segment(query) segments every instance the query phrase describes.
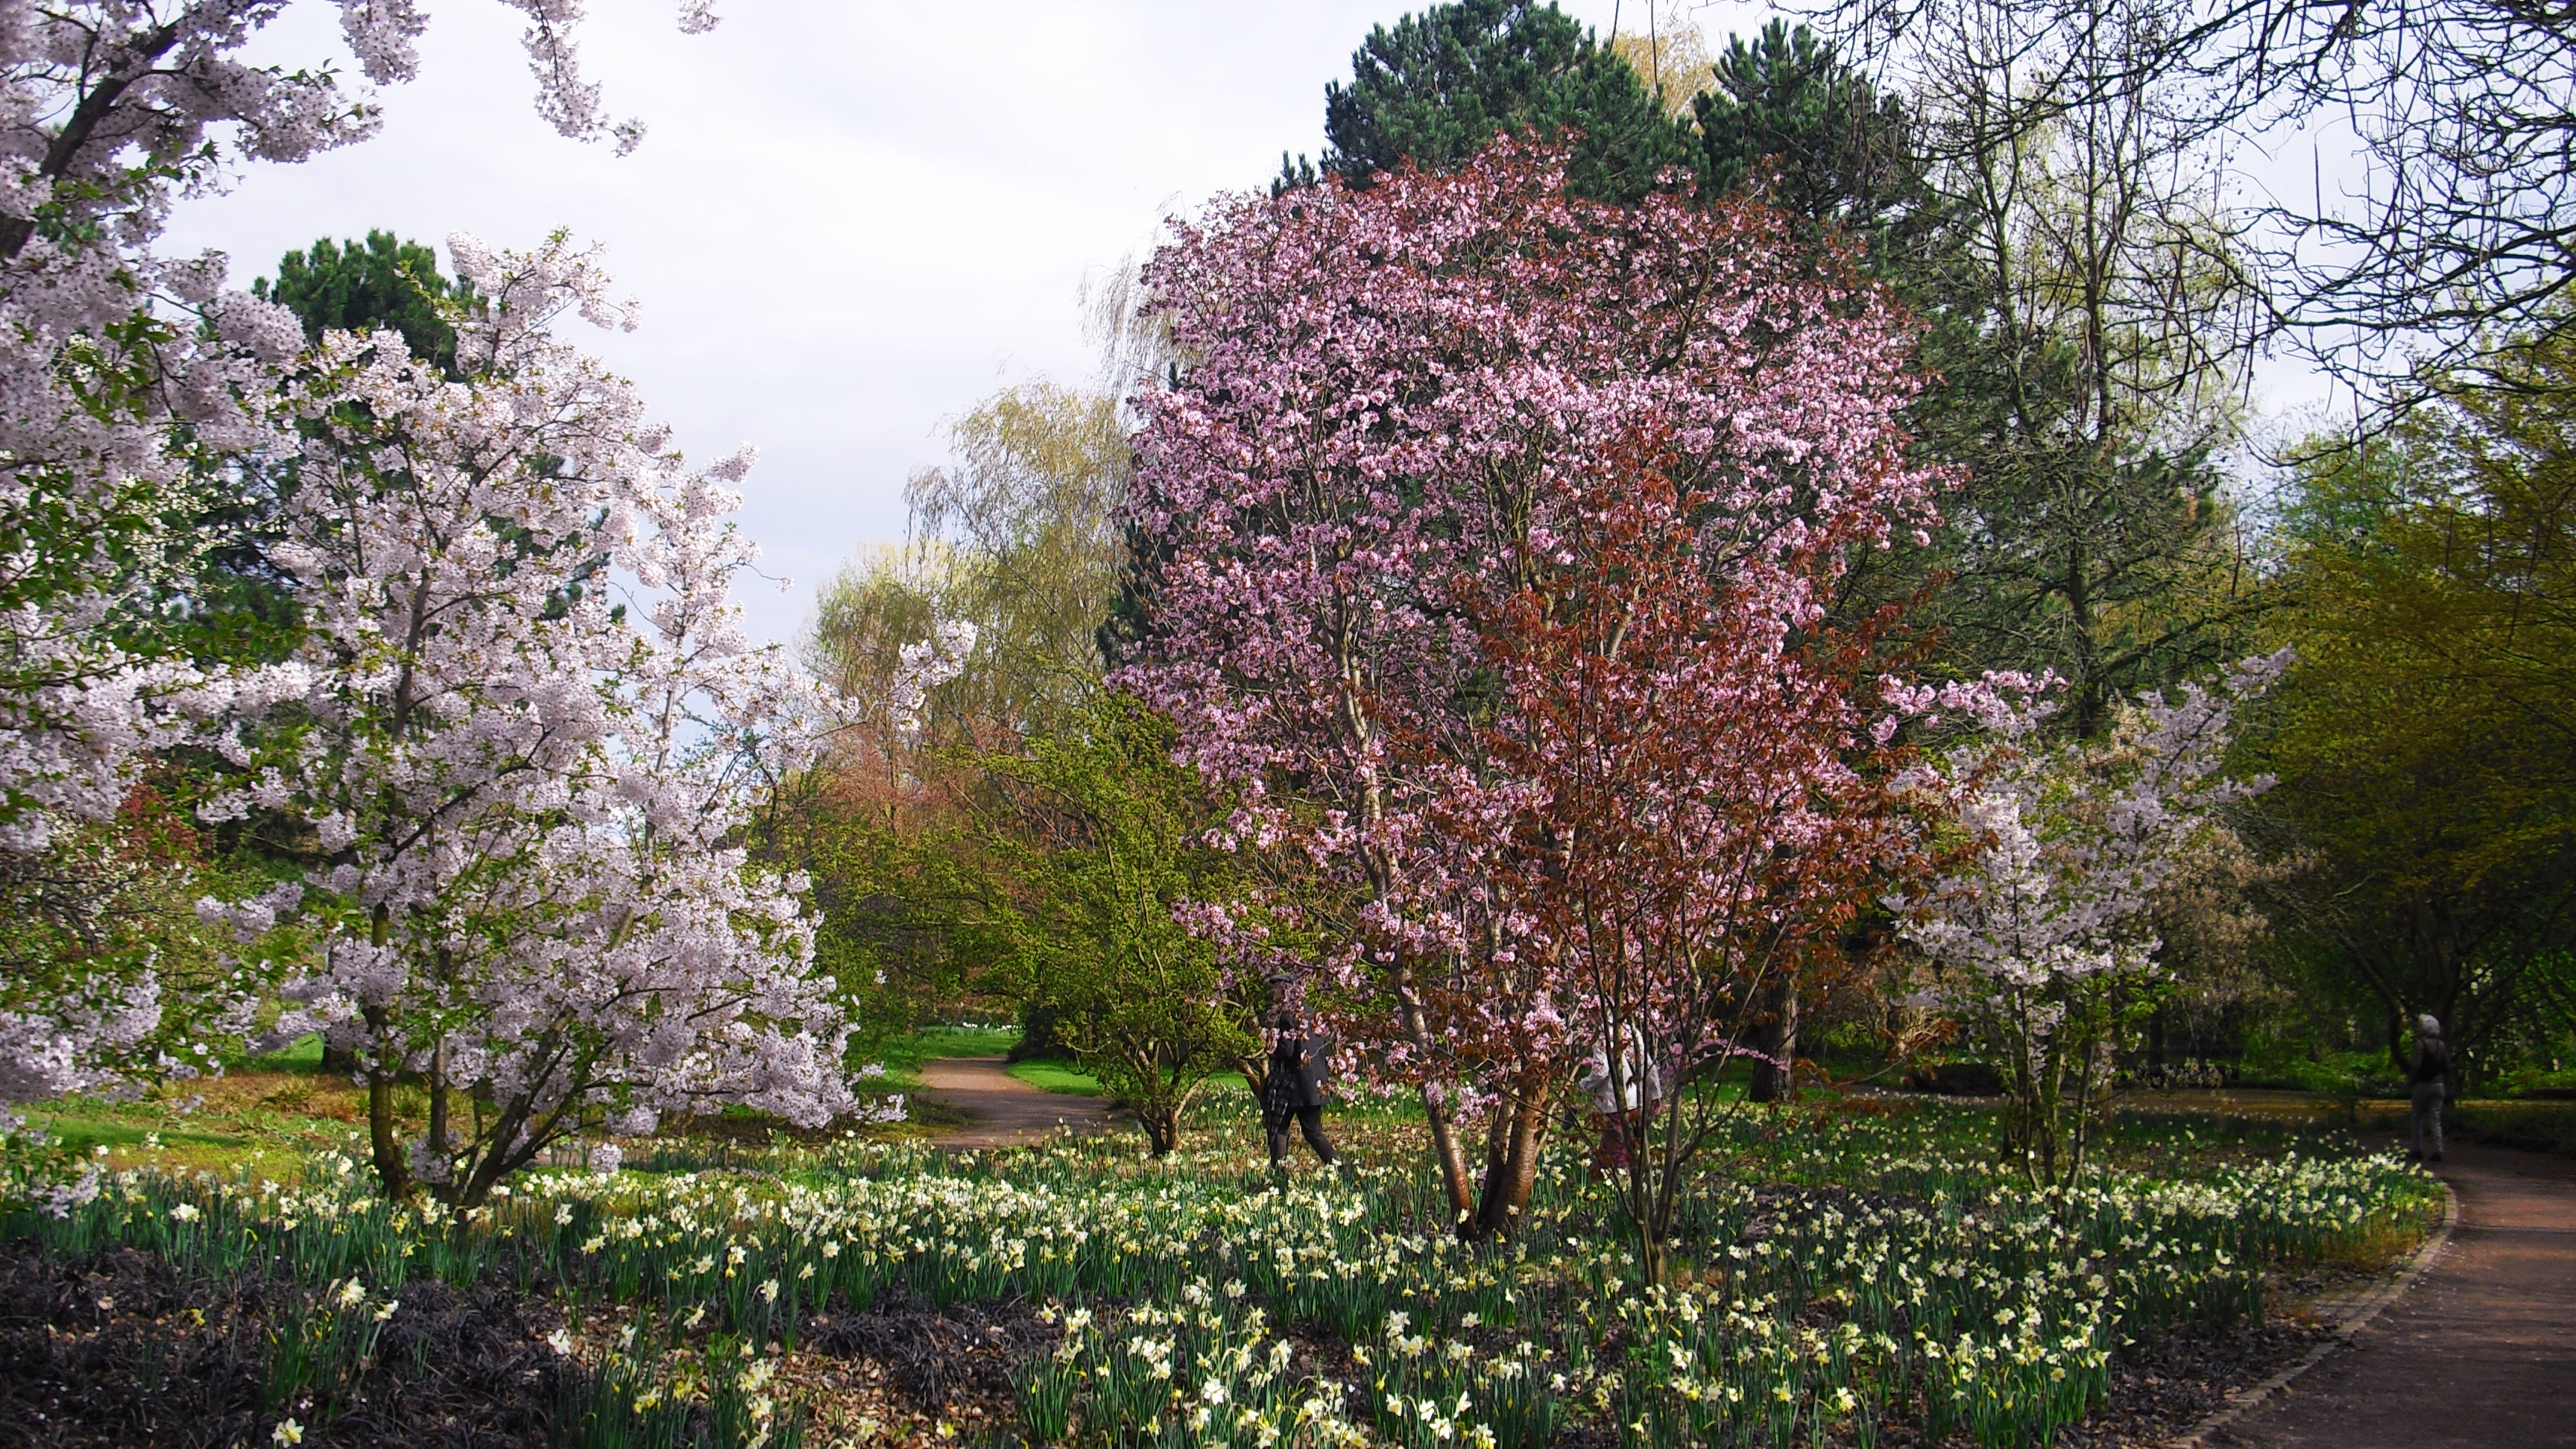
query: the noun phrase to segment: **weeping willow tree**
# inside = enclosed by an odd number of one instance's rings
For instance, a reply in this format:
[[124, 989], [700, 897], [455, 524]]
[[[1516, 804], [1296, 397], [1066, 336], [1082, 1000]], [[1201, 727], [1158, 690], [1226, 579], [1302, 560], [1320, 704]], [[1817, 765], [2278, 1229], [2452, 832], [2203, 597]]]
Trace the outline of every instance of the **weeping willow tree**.
[[[1128, 480], [1128, 447], [1112, 396], [1040, 380], [1005, 388], [956, 419], [947, 430], [949, 461], [910, 478], [907, 540], [865, 550], [823, 591], [805, 648], [810, 666], [837, 697], [843, 720], [829, 761], [800, 783], [773, 820], [772, 846], [809, 875], [824, 923], [817, 953], [865, 1008], [864, 1020], [903, 1028], [933, 1006], [993, 995], [1025, 996], [1018, 866], [1032, 847], [1005, 828], [1015, 816], [999, 806], [994, 762], [1024, 757], [1092, 716], [1103, 666], [1093, 637], [1110, 608], [1125, 544], [1112, 519]], [[961, 637], [971, 624], [973, 642], [961, 659], [942, 659], [918, 702], [925, 645]]]

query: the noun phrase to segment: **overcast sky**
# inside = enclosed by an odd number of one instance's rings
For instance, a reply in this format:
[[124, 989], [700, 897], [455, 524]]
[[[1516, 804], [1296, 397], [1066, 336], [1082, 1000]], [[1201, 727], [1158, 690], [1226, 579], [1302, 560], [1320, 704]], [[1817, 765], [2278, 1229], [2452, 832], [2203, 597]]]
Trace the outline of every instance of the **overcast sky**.
[[[1001, 385], [1041, 374], [1079, 382], [1094, 366], [1076, 306], [1084, 279], [1151, 245], [1162, 216], [1193, 210], [1217, 192], [1267, 185], [1283, 150], [1320, 152], [1322, 93], [1372, 24], [1390, 22], [1420, 0], [991, 0], [978, 4], [892, 4], [874, 0], [721, 0], [722, 25], [707, 36], [678, 34], [675, 0], [597, 0], [583, 33], [584, 61], [613, 115], [640, 117], [651, 129], [632, 156], [560, 138], [534, 114], [517, 13], [489, 0], [430, 0], [420, 79], [387, 91], [381, 135], [299, 166], [254, 165], [230, 193], [182, 203], [170, 232], [171, 250], [216, 247], [233, 257], [236, 285], [271, 272], [285, 249], [382, 227], [433, 244], [462, 229], [497, 245], [531, 247], [557, 226], [604, 245], [623, 292], [641, 299], [643, 328], [625, 336], [566, 324], [632, 378], [694, 456], [711, 459], [747, 441], [763, 451], [747, 487], [746, 527], [793, 589], [747, 591], [754, 629], [792, 640], [810, 616], [815, 589], [863, 544], [900, 538], [904, 478], [943, 457], [941, 425]], [[333, 6], [301, 5], [258, 42], [263, 57], [293, 66], [344, 53]], [[1758, 25], [1766, 7], [1721, 0], [1696, 13], [1712, 44]], [[1559, 0], [1601, 33], [1642, 20], [1638, 0]]]
[[[641, 299], [643, 327], [624, 336], [566, 324], [631, 378], [697, 458], [755, 443], [763, 460], [747, 485], [746, 527], [793, 589], [747, 591], [754, 629], [784, 641], [801, 632], [818, 586], [864, 543], [900, 538], [904, 478], [943, 457], [941, 424], [1001, 385], [1038, 374], [1083, 381], [1094, 365], [1076, 307], [1083, 279], [1150, 245], [1161, 218], [1224, 191], [1266, 185], [1283, 150], [1320, 151], [1322, 94], [1368, 29], [1413, 7], [1406, 1], [989, 0], [980, 4], [892, 4], [869, 0], [723, 0], [713, 34], [679, 35], [673, 0], [597, 0], [583, 31], [583, 57], [612, 114], [645, 120], [649, 136], [630, 156], [560, 138], [534, 114], [517, 13], [485, 0], [432, 0], [419, 80], [388, 90], [378, 137], [298, 166], [253, 165], [231, 192], [181, 204], [168, 249], [223, 249], [241, 286], [290, 248], [382, 227], [432, 244], [461, 229], [496, 244], [529, 247], [558, 226], [605, 245], [621, 291]], [[341, 55], [336, 6], [292, 6], [257, 53], [292, 66]], [[1564, 6], [1607, 34], [1616, 0]], [[1714, 36], [1759, 8], [1720, 5], [1703, 12]]]

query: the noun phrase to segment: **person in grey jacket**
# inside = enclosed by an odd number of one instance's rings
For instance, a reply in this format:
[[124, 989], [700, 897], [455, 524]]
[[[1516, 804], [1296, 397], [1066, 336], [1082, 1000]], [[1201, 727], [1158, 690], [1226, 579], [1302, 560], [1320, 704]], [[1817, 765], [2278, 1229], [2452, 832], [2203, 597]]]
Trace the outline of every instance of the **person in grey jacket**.
[[2410, 1076], [2411, 1100], [2411, 1157], [2436, 1162], [2443, 1161], [2442, 1122], [2452, 1061], [2451, 1053], [2442, 1036], [2442, 1025], [2432, 1014], [2419, 1016], [2416, 1049]]
[[1292, 1013], [1282, 1011], [1275, 1020], [1275, 1043], [1269, 1053], [1262, 1086], [1261, 1103], [1268, 1149], [1274, 1170], [1283, 1170], [1291, 1126], [1301, 1129], [1306, 1142], [1324, 1164], [1334, 1166], [1338, 1159], [1322, 1129], [1323, 1086], [1329, 1075], [1333, 1041], [1328, 1037], [1305, 1033]]

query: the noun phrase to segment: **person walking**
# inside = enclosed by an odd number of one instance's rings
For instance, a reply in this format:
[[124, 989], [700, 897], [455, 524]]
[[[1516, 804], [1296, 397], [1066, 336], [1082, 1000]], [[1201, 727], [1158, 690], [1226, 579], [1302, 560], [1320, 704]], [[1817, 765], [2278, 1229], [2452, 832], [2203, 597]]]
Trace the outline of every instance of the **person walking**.
[[1275, 1041], [1268, 1058], [1262, 1086], [1262, 1113], [1272, 1169], [1284, 1172], [1291, 1125], [1297, 1127], [1314, 1153], [1327, 1166], [1337, 1165], [1338, 1159], [1322, 1128], [1323, 1087], [1329, 1076], [1333, 1039], [1304, 1032], [1293, 1013], [1282, 1011], [1275, 1020]]
[[[2442, 1035], [2442, 1026], [2437, 1018], [2429, 1014], [2419, 1016], [2417, 1041], [2411, 1075], [2411, 1157], [2434, 1162], [2443, 1161], [2442, 1127], [2453, 1057]], [[2429, 1153], [2427, 1147], [2429, 1124]]]

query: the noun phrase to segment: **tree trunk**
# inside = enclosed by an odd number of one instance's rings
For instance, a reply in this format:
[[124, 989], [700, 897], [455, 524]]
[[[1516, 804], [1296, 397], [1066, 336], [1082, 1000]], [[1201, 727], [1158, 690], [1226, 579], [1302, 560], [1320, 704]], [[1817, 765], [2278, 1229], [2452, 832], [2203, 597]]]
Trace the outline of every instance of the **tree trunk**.
[[442, 1161], [447, 1157], [450, 1145], [444, 1044], [443, 1037], [432, 1050], [429, 1075], [428, 1138], [429, 1152]]
[[1549, 1084], [1542, 1080], [1524, 1086], [1495, 1108], [1495, 1130], [1489, 1132], [1489, 1150], [1481, 1202], [1468, 1236], [1481, 1239], [1510, 1238], [1531, 1194], [1547, 1122]]
[[[414, 1188], [396, 1128], [393, 1109], [394, 1065], [379, 1058], [367, 1071], [369, 1134], [374, 1164], [388, 1200], [406, 1198]], [[366, 1019], [371, 1028], [379, 1028], [384, 1016], [380, 1008], [367, 1008]]]
[[1799, 994], [1795, 978], [1785, 975], [1765, 991], [1767, 1020], [1759, 1027], [1758, 1040], [1765, 1057], [1776, 1060], [1755, 1060], [1749, 1091], [1750, 1099], [1757, 1102], [1781, 1102], [1794, 1100], [1798, 1038]]
[[1425, 1082], [1421, 1089], [1432, 1145], [1450, 1202], [1454, 1223], [1463, 1233], [1473, 1220], [1474, 1206], [1463, 1151], [1457, 1139], [1451, 1118], [1446, 1088], [1436, 1082]]
[[[401, 1063], [384, 1059], [384, 1044], [388, 1016], [382, 1007], [363, 1007], [361, 1016], [373, 1036], [376, 1056], [366, 1070], [370, 1142], [374, 1163], [388, 1199], [400, 1199], [408, 1196], [414, 1187], [395, 1127], [392, 1098], [393, 1078]], [[370, 944], [381, 949], [389, 939], [390, 907], [380, 902], [372, 910], [369, 936]]]
[[1177, 1109], [1169, 1106], [1146, 1106], [1140, 1103], [1137, 1113], [1140, 1122], [1148, 1133], [1150, 1155], [1157, 1160], [1170, 1155], [1177, 1143], [1179, 1113]]

